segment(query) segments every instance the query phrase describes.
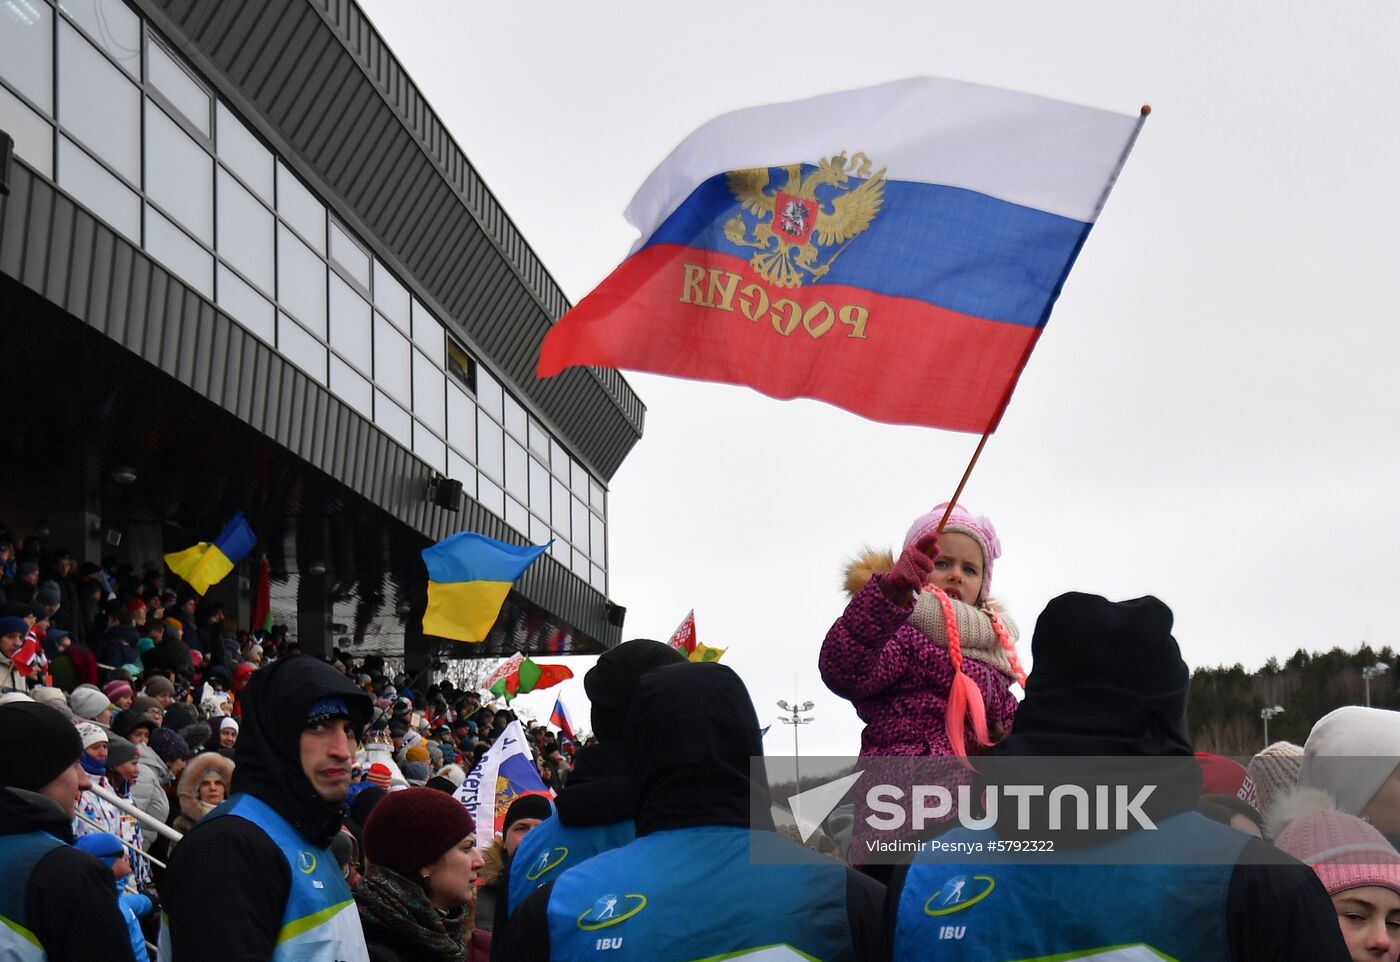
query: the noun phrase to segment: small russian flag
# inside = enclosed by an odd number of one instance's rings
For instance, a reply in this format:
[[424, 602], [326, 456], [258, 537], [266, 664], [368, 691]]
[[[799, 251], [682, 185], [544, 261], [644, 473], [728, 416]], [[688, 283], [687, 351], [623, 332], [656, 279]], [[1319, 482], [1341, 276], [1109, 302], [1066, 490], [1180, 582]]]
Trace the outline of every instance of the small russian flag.
[[562, 735], [572, 742], [577, 742], [570, 718], [566, 709], [562, 702], [562, 697], [556, 697], [556, 703], [550, 717], [550, 723], [559, 729]]

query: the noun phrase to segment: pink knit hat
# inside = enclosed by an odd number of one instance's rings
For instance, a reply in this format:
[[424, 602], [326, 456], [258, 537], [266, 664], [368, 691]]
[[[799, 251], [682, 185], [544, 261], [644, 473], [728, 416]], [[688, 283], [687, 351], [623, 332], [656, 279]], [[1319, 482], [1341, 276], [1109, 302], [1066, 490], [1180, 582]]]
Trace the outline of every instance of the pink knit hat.
[[[1329, 807], [1306, 814], [1290, 822], [1276, 837], [1276, 847], [1312, 867], [1329, 895], [1364, 886], [1381, 886], [1400, 893], [1400, 854], [1374, 827], [1358, 818]], [[1306, 789], [1280, 802], [1280, 808], [1301, 802], [1303, 808], [1312, 805], [1334, 805], [1330, 798], [1317, 790]]]
[[[964, 534], [976, 541], [981, 549], [984, 561], [984, 567], [981, 591], [974, 603], [979, 605], [989, 597], [993, 563], [1002, 553], [1001, 545], [991, 520], [985, 517], [974, 517], [959, 504], [953, 508], [943, 531]], [[949, 504], [945, 502], [934, 507], [931, 511], [915, 520], [906, 535], [904, 548], [914, 545], [926, 535], [935, 532]]]

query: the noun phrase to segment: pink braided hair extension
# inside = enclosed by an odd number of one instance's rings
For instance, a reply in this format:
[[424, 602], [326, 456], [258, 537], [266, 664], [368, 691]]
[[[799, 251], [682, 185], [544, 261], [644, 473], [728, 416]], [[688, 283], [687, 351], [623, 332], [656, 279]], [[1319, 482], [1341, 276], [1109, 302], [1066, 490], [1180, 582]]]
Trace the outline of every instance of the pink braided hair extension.
[[950, 744], [957, 756], [965, 759], [967, 755], [964, 733], [965, 719], [970, 713], [974, 737], [981, 746], [989, 745], [991, 741], [986, 722], [985, 703], [980, 690], [972, 679], [961, 670], [962, 658], [960, 634], [951, 601], [945, 592], [934, 586], [933, 591], [943, 610], [949, 655], [953, 665], [954, 673], [946, 703], [945, 723]]
[[1024, 691], [1026, 685], [1027, 675], [1020, 662], [1015, 646], [1001, 620], [995, 612], [988, 608], [983, 608], [983, 612], [987, 615], [996, 634], [1002, 646], [1007, 653], [1009, 662], [1018, 682]]

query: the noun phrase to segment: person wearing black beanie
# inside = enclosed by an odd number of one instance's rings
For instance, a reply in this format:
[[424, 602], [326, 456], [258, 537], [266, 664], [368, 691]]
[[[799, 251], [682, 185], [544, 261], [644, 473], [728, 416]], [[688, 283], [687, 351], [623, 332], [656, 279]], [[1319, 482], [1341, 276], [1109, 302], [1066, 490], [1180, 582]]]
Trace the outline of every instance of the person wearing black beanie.
[[58, 962], [77, 962], [98, 958], [135, 962], [110, 871], [93, 857], [72, 847], [72, 823], [80, 792], [91, 785], [81, 767], [82, 741], [72, 723], [57, 709], [30, 701], [0, 705], [0, 861], [6, 881], [0, 887], [0, 958], [42, 958]]
[[[534, 891], [514, 912], [495, 957], [503, 961], [592, 958], [601, 936], [615, 949], [625, 942], [627, 958], [668, 960], [754, 957], [863, 960], [887, 958], [880, 930], [885, 889], [880, 883], [775, 833], [767, 781], [754, 775], [763, 771], [761, 734], [751, 699], [738, 675], [720, 663], [695, 663], [657, 668], [640, 679], [628, 712], [624, 738], [631, 761], [637, 839], [626, 845], [591, 857]], [[696, 892], [707, 893], [697, 911]]]
[[663, 667], [685, 664], [688, 658], [675, 648], [651, 639], [631, 639], [604, 653], [583, 680], [591, 705], [591, 721], [597, 742], [578, 751], [567, 785], [556, 798], [555, 816], [546, 819], [525, 837], [497, 883], [493, 939], [500, 939], [511, 915], [529, 894], [571, 866], [600, 853], [626, 844], [635, 838], [632, 783], [623, 735], [628, 710], [642, 678]]
[[[907, 960], [1084, 958], [1110, 945], [1135, 947], [1142, 957], [1255, 962], [1347, 962], [1332, 904], [1312, 871], [1255, 837], [1209, 820], [1196, 812], [1202, 778], [1189, 741], [1185, 716], [1190, 674], [1172, 633], [1173, 612], [1154, 596], [1115, 603], [1095, 595], [1073, 592], [1052, 599], [1038, 620], [1032, 642], [1033, 666], [1012, 734], [978, 762], [991, 828], [953, 828], [892, 877], [887, 918], [893, 957]], [[971, 907], [987, 897], [987, 905], [1013, 906], [1018, 924], [988, 924], [994, 919]], [[947, 914], [963, 910], [956, 942], [943, 940]], [[1083, 800], [1051, 813], [1051, 798], [1064, 798], [1064, 788]], [[1112, 813], [1095, 809], [1112, 790], [1119, 800]], [[1027, 855], [1053, 845], [1053, 856]]]
[[[287, 656], [253, 674], [241, 696], [242, 726], [237, 744], [231, 797], [195, 824], [174, 849], [164, 883], [165, 962], [233, 962], [274, 957], [274, 949], [294, 957], [298, 946], [314, 947], [331, 959], [364, 959], [366, 950], [349, 889], [329, 847], [345, 818], [353, 757], [372, 712], [372, 700], [339, 672], [313, 656]], [[220, 876], [220, 912], [208, 912], [208, 872], [216, 865]], [[279, 937], [290, 925], [300, 932], [292, 942]]]

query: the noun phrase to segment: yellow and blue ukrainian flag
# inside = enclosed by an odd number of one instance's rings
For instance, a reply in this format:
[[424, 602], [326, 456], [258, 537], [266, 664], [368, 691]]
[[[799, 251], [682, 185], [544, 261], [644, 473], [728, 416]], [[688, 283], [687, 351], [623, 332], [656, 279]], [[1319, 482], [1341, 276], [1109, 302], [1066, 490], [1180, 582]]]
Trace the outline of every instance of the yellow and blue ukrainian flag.
[[473, 532], [461, 532], [421, 551], [428, 573], [428, 599], [422, 625], [424, 634], [467, 642], [483, 642], [494, 624], [513, 584], [549, 546], [510, 545]]
[[171, 570], [185, 581], [201, 595], [229, 574], [237, 564], [251, 552], [256, 544], [256, 537], [241, 512], [234, 515], [213, 542], [202, 542], [184, 550], [164, 555], [164, 560]]

